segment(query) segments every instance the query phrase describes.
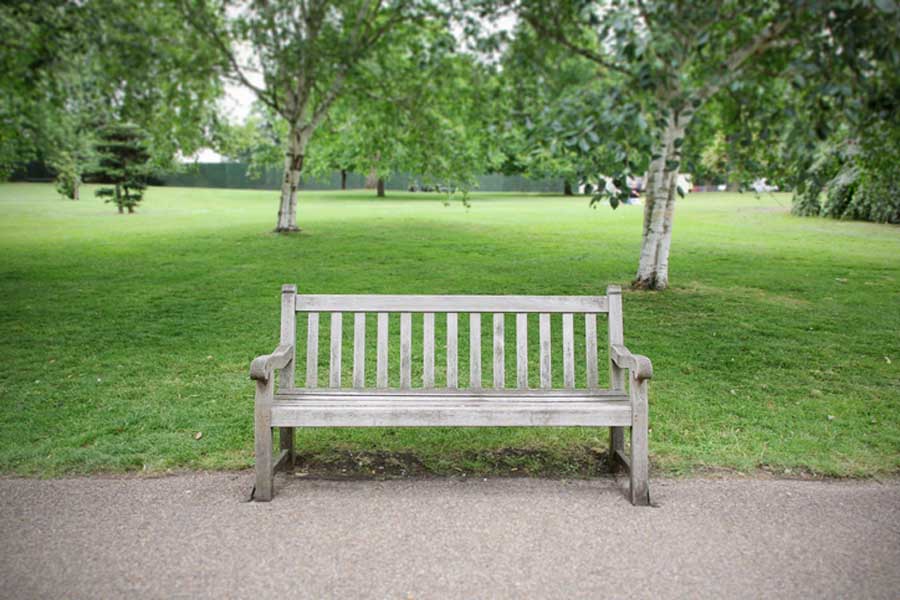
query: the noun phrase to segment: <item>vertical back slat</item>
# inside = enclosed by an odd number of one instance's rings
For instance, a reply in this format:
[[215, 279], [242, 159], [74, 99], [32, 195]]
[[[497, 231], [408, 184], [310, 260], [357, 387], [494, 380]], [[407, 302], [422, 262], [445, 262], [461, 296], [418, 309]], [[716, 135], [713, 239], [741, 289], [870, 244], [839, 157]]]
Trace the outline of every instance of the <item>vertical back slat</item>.
[[493, 384], [494, 388], [500, 389], [505, 387], [505, 377], [504, 322], [505, 314], [496, 312], [493, 316]]
[[584, 315], [585, 321], [586, 361], [586, 385], [588, 389], [595, 389], [599, 387], [598, 377], [597, 338], [597, 315], [593, 313], [588, 313]]
[[565, 312], [562, 316], [563, 344], [563, 359], [564, 387], [567, 389], [573, 389], [575, 385], [574, 352], [574, 331], [573, 314]]
[[[608, 339], [609, 345], [624, 345], [623, 327], [622, 304], [621, 287], [610, 285], [607, 290], [608, 298]], [[624, 390], [624, 380], [623, 371], [613, 363], [610, 355], [609, 363], [610, 367], [610, 388], [616, 390]]]
[[377, 354], [376, 377], [376, 388], [387, 388], [389, 383], [388, 374], [388, 363], [389, 317], [388, 313], [380, 312], [377, 316]]
[[447, 353], [446, 358], [447, 362], [446, 369], [447, 373], [446, 378], [447, 382], [446, 384], [448, 388], [458, 388], [457, 363], [457, 337], [458, 321], [456, 313], [447, 313]]
[[306, 388], [312, 388], [318, 387], [318, 349], [319, 327], [319, 313], [308, 313], [307, 343], [306, 372]]
[[365, 387], [365, 331], [366, 313], [354, 313], [354, 333], [353, 368], [353, 387], [360, 389]]
[[406, 312], [401, 313], [400, 328], [400, 387], [406, 389], [411, 388], [411, 313]]
[[[621, 286], [610, 284], [607, 288], [608, 310], [608, 338], [610, 349], [612, 345], [623, 344], [623, 324]], [[624, 371], [616, 366], [612, 359], [612, 353], [608, 351], [610, 379], [609, 383], [610, 389], [624, 391], [625, 387], [624, 376]], [[625, 451], [625, 429], [621, 427], [610, 427], [610, 438], [609, 447], [611, 455]], [[636, 467], [640, 470], [640, 465], [631, 464], [631, 472], [633, 476]], [[636, 413], [633, 413], [633, 425], [636, 418]], [[634, 437], [631, 446], [634, 448]], [[632, 435], [636, 431], [633, 426]], [[631, 382], [630, 387], [637, 382]]]
[[339, 388], [341, 384], [341, 360], [342, 338], [342, 313], [338, 312], [331, 313], [330, 366], [329, 386], [335, 388]]
[[550, 328], [550, 315], [547, 313], [541, 313], [539, 317], [540, 367], [540, 382], [541, 388], [548, 389], [552, 387], [551, 374], [551, 351]]
[[424, 313], [423, 318], [423, 388], [434, 388], [434, 313]]
[[480, 313], [470, 313], [469, 342], [469, 349], [470, 359], [469, 363], [470, 371], [470, 386], [473, 390], [482, 388], [481, 379], [481, 317]]
[[523, 313], [516, 314], [516, 349], [517, 388], [522, 389], [528, 389], [528, 354], [527, 331], [527, 314]]
[[280, 371], [279, 383], [279, 387], [283, 389], [295, 388], [295, 382], [296, 344], [296, 322], [295, 299], [297, 290], [296, 286], [291, 284], [282, 286], [280, 341], [281, 344], [289, 344], [294, 348], [291, 360], [287, 366]]
[[[282, 287], [281, 306], [280, 340], [281, 344], [290, 344], [292, 348], [290, 360], [286, 366], [280, 370], [278, 384], [280, 389], [291, 389], [295, 387], [296, 356], [296, 296], [297, 289], [295, 285], [287, 284]], [[282, 451], [287, 451], [292, 457], [293, 451], [293, 427], [280, 427], [279, 432], [279, 446]]]

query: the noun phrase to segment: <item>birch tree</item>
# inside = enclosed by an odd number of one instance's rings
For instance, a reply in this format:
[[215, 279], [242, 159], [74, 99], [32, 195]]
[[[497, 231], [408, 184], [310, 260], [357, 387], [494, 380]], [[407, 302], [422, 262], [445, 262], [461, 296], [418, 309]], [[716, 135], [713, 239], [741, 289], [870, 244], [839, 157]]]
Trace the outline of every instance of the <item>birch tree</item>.
[[734, 0], [718, 2], [698, 1], [611, 0], [599, 2], [573, 2], [569, 0], [522, 0], [502, 4], [513, 9], [544, 41], [558, 45], [596, 65], [598, 76], [606, 79], [619, 95], [622, 108], [612, 108], [625, 120], [635, 116], [624, 114], [624, 107], [643, 116], [652, 135], [652, 146], [643, 150], [649, 155], [642, 161], [627, 153], [615, 153], [619, 165], [612, 165], [617, 184], [600, 189], [615, 205], [629, 191], [624, 183], [629, 176], [647, 175], [640, 260], [633, 284], [635, 288], [666, 289], [669, 281], [669, 260], [683, 144], [695, 115], [724, 89], [740, 85], [750, 71], [764, 62], [769, 77], [780, 77], [800, 59], [805, 41], [828, 35], [843, 11], [892, 11], [893, 2], [872, 3], [867, 1], [823, 2], [800, 0], [761, 0], [750, 3]]
[[362, 61], [384, 43], [395, 25], [411, 18], [423, 6], [410, 0], [249, 0], [242, 2], [181, 0], [180, 5], [187, 20], [212, 41], [222, 55], [227, 75], [251, 90], [259, 101], [284, 120], [288, 127], [276, 232], [299, 232], [297, 222], [297, 193], [309, 142], [349, 83], [356, 77]]

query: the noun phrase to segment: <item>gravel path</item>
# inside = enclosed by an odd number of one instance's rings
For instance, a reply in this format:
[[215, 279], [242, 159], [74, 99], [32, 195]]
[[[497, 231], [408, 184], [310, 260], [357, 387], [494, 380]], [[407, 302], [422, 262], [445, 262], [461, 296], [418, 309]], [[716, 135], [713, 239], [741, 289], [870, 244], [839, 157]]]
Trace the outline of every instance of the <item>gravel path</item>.
[[277, 498], [270, 504], [246, 503], [252, 477], [250, 473], [199, 473], [160, 478], [83, 478], [56, 480], [0, 479], [0, 595], [7, 598], [116, 598], [297, 597], [320, 598], [762, 598], [897, 598], [900, 593], [900, 482], [824, 482], [761, 480], [652, 480], [654, 508], [633, 508], [624, 500], [619, 480], [566, 481], [524, 479], [363, 481], [341, 482], [277, 478]]

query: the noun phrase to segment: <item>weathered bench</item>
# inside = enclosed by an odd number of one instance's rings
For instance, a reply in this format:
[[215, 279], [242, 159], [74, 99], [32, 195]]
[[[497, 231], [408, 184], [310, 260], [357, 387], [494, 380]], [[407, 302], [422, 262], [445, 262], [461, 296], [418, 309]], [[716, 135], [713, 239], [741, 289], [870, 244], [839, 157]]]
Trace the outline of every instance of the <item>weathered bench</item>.
[[[272, 498], [274, 472], [293, 463], [293, 427], [453, 426], [610, 426], [610, 466], [624, 465], [629, 470], [631, 503], [645, 505], [649, 503], [648, 468], [648, 409], [647, 382], [653, 372], [648, 358], [633, 354], [623, 345], [622, 299], [620, 286], [608, 286], [607, 296], [443, 296], [299, 295], [295, 285], [285, 285], [282, 290], [281, 341], [273, 353], [253, 359], [249, 375], [256, 381], [255, 420], [256, 485], [253, 499], [266, 502]], [[597, 314], [608, 313], [610, 387], [600, 388], [598, 374]], [[562, 340], [563, 388], [551, 387], [551, 314], [561, 314]], [[446, 313], [446, 387], [435, 388], [435, 314]], [[528, 315], [538, 313], [540, 388], [528, 386]], [[458, 370], [458, 313], [469, 314], [469, 386], [460, 387]], [[493, 314], [493, 377], [491, 386], [482, 384], [482, 313]], [[377, 357], [374, 389], [366, 386], [366, 313], [377, 313]], [[515, 314], [516, 388], [506, 388], [504, 315]], [[328, 387], [319, 387], [319, 316], [331, 312]], [[342, 315], [353, 312], [352, 385], [342, 385]], [[399, 313], [399, 387], [389, 388], [389, 313]], [[305, 388], [295, 382], [297, 313], [307, 313]], [[583, 317], [585, 346], [584, 387], [576, 387], [574, 322]], [[421, 382], [412, 380], [412, 313], [421, 313]], [[273, 453], [273, 427], [279, 427], [280, 455]], [[631, 428], [630, 455], [625, 452], [625, 428]], [[274, 373], [280, 374], [276, 391]]]

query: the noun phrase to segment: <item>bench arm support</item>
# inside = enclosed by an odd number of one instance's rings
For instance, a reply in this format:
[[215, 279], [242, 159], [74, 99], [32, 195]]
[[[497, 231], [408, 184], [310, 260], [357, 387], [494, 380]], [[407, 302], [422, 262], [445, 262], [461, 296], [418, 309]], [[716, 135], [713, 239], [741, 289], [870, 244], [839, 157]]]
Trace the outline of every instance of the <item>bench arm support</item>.
[[653, 371], [651, 361], [645, 356], [631, 353], [625, 346], [616, 344], [610, 347], [610, 358], [617, 367], [629, 369], [633, 378], [642, 381], [652, 378]]
[[285, 367], [291, 362], [293, 355], [293, 345], [289, 344], [281, 344], [270, 354], [259, 356], [252, 361], [250, 368], [250, 378], [262, 382], [267, 382], [272, 376], [274, 369], [280, 369]]

